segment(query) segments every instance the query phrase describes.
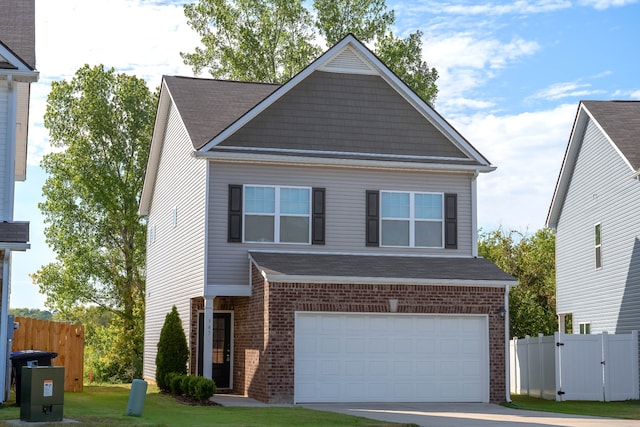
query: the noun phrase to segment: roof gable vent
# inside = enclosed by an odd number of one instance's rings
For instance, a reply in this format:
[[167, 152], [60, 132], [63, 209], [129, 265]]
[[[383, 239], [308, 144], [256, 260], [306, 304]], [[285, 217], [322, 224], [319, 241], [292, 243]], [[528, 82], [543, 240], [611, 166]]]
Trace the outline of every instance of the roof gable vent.
[[318, 70], [339, 73], [364, 74], [374, 75], [379, 73], [371, 66], [369, 62], [354, 49], [350, 46], [346, 46]]

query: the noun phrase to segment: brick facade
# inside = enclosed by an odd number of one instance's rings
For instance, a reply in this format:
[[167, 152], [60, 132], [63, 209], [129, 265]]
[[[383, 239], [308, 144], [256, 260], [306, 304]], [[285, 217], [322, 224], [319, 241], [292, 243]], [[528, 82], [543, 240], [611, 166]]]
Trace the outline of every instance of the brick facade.
[[[268, 403], [292, 403], [294, 395], [294, 339], [295, 311], [383, 313], [389, 312], [389, 299], [398, 299], [398, 313], [460, 314], [488, 314], [490, 361], [490, 402], [501, 402], [505, 400], [505, 321], [497, 312], [504, 302], [504, 288], [498, 287], [463, 286], [352, 284], [271, 283], [266, 281], [254, 266], [252, 272], [252, 297], [220, 297], [215, 299], [214, 310], [234, 310], [233, 391]], [[191, 364], [194, 373], [197, 338], [197, 312], [203, 308], [203, 300], [199, 298], [192, 301]]]

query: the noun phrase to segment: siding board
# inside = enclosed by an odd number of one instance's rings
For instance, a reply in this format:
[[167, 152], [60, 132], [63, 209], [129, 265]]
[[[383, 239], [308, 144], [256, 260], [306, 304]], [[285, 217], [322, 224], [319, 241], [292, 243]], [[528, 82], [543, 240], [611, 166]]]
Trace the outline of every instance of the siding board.
[[[471, 174], [436, 173], [317, 167], [258, 165], [245, 165], [217, 162], [211, 162], [209, 178], [210, 191], [209, 200], [211, 214], [208, 221], [209, 235], [207, 244], [209, 249], [208, 285], [248, 286], [248, 261], [247, 254], [249, 250], [320, 251], [356, 253], [405, 253], [450, 256], [463, 255], [470, 256], [472, 247], [471, 212]], [[325, 245], [317, 245], [234, 243], [227, 243], [227, 216], [228, 184], [241, 184], [292, 185], [326, 188]], [[372, 189], [458, 193], [458, 249], [393, 248], [383, 247], [366, 247], [365, 242], [365, 192]]]
[[[627, 332], [633, 329], [640, 329], [640, 311], [636, 307], [640, 306], [640, 248], [639, 240], [640, 218], [637, 214], [637, 208], [640, 204], [640, 182], [632, 176], [632, 172], [618, 153], [594, 123], [590, 119], [580, 148], [557, 228], [556, 238], [557, 276], [557, 313], [573, 313], [574, 332], [578, 332], [579, 323], [590, 322], [592, 334], [607, 331], [611, 333]], [[602, 248], [602, 269], [595, 270], [595, 255], [594, 226], [597, 222], [601, 224]], [[621, 311], [627, 313], [621, 316]]]
[[[152, 381], [155, 377], [155, 367], [156, 345], [166, 315], [175, 303], [180, 314], [185, 332], [189, 337], [190, 298], [202, 296], [204, 292], [204, 242], [206, 161], [196, 159], [191, 156], [192, 145], [176, 110], [172, 104], [168, 118], [168, 123], [158, 170], [158, 174], [148, 218], [148, 227], [155, 227], [155, 242], [147, 241], [147, 271], [145, 329], [144, 376]], [[177, 209], [177, 225], [173, 223], [173, 209]]]

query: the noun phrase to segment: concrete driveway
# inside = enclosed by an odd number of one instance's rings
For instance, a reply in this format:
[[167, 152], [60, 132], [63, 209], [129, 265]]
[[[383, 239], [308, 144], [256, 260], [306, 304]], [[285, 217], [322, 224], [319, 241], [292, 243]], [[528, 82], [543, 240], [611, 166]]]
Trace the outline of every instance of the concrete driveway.
[[640, 420], [623, 420], [539, 412], [512, 409], [493, 404], [467, 403], [386, 403], [377, 404], [371, 403], [356, 403], [352, 404], [337, 403], [333, 404], [301, 404], [300, 406], [312, 409], [335, 412], [385, 421], [403, 423], [411, 423], [427, 427], [537, 427], [552, 426], [575, 427], [640, 427]]

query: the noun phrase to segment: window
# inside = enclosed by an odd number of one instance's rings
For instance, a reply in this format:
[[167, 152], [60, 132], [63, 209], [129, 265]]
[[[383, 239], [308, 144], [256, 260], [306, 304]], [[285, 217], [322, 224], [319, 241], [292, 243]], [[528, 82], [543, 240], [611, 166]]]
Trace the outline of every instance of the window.
[[311, 189], [299, 187], [248, 186], [244, 186], [244, 241], [251, 242], [298, 243], [310, 243], [310, 237], [311, 223], [310, 219], [311, 205]]
[[579, 333], [582, 334], [590, 334], [590, 323], [586, 322], [584, 323], [580, 323], [579, 326]]
[[380, 193], [381, 197], [380, 207], [381, 211], [381, 246], [436, 247], [443, 248], [444, 231], [443, 210], [443, 193], [392, 192], [384, 191]]
[[601, 247], [601, 224], [597, 223], [594, 227], [595, 245], [595, 268], [598, 269], [602, 268]]

